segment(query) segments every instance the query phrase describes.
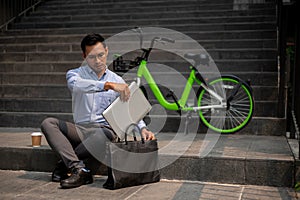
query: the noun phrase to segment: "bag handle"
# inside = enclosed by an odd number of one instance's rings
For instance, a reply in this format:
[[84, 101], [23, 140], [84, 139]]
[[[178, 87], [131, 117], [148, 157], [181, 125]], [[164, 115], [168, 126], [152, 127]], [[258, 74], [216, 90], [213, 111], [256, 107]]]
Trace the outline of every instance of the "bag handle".
[[[125, 143], [127, 146], [128, 142], [127, 137], [129, 128], [133, 126], [138, 129], [139, 135], [140, 133], [142, 143], [143, 143], [144, 145], [145, 141], [142, 135], [141, 130], [136, 123], [131, 123], [133, 124], [130, 124], [127, 128], [125, 132]], [[134, 141], [138, 141], [137, 140], [134, 130], [133, 133]]]

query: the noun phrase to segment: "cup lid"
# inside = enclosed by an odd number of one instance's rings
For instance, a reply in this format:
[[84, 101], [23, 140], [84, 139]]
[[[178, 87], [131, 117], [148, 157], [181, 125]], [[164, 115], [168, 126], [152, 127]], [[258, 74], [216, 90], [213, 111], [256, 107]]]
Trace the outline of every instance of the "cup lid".
[[34, 132], [30, 135], [33, 136], [41, 136], [43, 134], [40, 132]]

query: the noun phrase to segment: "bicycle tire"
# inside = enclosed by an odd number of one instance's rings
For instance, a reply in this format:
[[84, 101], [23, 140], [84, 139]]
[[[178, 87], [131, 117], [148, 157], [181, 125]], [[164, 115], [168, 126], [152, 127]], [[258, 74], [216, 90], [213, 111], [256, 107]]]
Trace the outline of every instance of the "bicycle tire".
[[[254, 100], [251, 87], [248, 84], [237, 77], [231, 75], [227, 75], [208, 82], [209, 87], [215, 88], [213, 90], [224, 98], [226, 93], [226, 100], [232, 96], [232, 100], [229, 102], [227, 100], [227, 108], [217, 109], [211, 109], [199, 110], [199, 114], [200, 118], [204, 125], [213, 130], [217, 132], [224, 133], [234, 133], [242, 129], [250, 122], [253, 115], [254, 107]], [[212, 105], [214, 101], [217, 102], [217, 100], [208, 93], [204, 88], [200, 88], [197, 94], [197, 102], [198, 106], [203, 106]], [[218, 111], [222, 115], [218, 117]]]

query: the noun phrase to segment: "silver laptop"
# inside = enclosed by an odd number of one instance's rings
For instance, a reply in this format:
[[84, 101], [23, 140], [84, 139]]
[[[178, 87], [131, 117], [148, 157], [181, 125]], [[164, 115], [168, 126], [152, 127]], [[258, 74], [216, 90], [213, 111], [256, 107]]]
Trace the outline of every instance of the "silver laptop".
[[106, 120], [121, 140], [123, 140], [125, 136], [125, 132], [128, 127], [129, 126], [133, 123], [137, 124], [140, 120], [144, 118], [146, 114], [150, 111], [152, 107], [136, 83], [137, 82], [132, 82], [129, 87], [131, 93], [130, 96], [129, 100], [126, 102], [122, 102], [119, 96], [103, 113], [103, 115]]

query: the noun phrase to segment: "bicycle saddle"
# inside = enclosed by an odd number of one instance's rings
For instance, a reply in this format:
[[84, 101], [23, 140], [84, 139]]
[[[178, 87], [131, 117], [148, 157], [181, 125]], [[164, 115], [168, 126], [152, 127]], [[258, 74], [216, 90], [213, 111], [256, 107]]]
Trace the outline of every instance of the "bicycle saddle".
[[206, 65], [210, 64], [209, 63], [209, 58], [207, 54], [201, 54], [203, 53], [197, 54], [191, 53], [188, 53], [184, 54], [184, 56], [185, 58], [194, 60], [195, 64], [193, 65], [197, 66], [201, 64]]

